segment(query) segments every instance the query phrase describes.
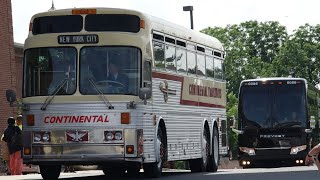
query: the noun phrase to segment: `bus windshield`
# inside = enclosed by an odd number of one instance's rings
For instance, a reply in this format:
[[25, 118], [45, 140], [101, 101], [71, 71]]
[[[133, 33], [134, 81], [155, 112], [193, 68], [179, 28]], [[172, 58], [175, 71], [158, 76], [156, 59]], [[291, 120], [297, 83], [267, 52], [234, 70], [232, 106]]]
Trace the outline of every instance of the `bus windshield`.
[[105, 94], [117, 94], [134, 95], [138, 95], [138, 91], [140, 86], [140, 77], [141, 77], [139, 69], [141, 62], [141, 53], [139, 49], [134, 47], [105, 46], [103, 47], [85, 47], [81, 49], [80, 54], [80, 93], [87, 95], [95, 95], [99, 93], [99, 91]]
[[303, 84], [297, 84], [295, 85], [280, 85], [252, 86], [244, 86], [241, 88], [240, 97], [239, 104], [240, 102], [240, 116], [242, 116], [243, 122], [244, 127], [255, 128], [274, 128], [297, 127], [305, 127], [307, 123], [307, 114], [306, 110], [305, 89]]
[[[25, 54], [24, 63], [24, 80], [23, 93], [24, 97], [39, 96], [46, 96], [54, 94], [63, 95], [70, 95], [75, 93], [76, 87], [76, 66], [77, 52], [75, 48], [67, 47], [52, 47], [48, 48], [38, 48], [30, 49], [26, 50]], [[63, 85], [60, 89], [59, 85]]]

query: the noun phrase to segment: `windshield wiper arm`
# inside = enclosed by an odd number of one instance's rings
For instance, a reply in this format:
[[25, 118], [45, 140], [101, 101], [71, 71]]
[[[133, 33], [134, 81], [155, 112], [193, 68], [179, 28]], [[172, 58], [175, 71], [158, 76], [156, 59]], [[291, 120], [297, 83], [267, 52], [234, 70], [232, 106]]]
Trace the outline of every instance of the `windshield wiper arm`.
[[59, 84], [48, 96], [43, 104], [41, 108], [41, 110], [46, 110], [47, 107], [51, 102], [55, 96], [65, 84], [68, 80], [68, 78], [66, 78], [62, 80]]
[[109, 110], [110, 109], [114, 109], [114, 105], [113, 107], [112, 105], [108, 100], [106, 97], [100, 90], [96, 85], [96, 83], [90, 78], [88, 78], [88, 80], [91, 84], [96, 90], [98, 93], [100, 97], [105, 103]]

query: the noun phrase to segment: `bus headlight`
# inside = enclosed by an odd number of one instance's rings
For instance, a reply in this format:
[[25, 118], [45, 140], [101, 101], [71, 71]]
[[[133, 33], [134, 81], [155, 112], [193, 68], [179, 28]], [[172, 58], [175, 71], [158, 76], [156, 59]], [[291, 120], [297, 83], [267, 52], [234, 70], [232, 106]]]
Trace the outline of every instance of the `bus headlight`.
[[34, 132], [33, 135], [33, 142], [50, 142], [50, 132]]
[[250, 155], [255, 155], [255, 152], [254, 148], [240, 147], [239, 146], [239, 150]]
[[106, 133], [105, 137], [106, 141], [110, 141], [113, 140], [114, 136], [112, 132], [107, 132], [109, 133]]
[[115, 137], [115, 140], [122, 140], [122, 132], [116, 132], [115, 135], [114, 139]]
[[301, 145], [303, 146], [292, 147], [291, 150], [290, 154], [292, 155], [297, 154], [297, 153], [306, 149], [306, 145]]
[[50, 141], [50, 137], [49, 133], [44, 133], [42, 137], [42, 140], [46, 142], [49, 142]]
[[42, 138], [41, 139], [41, 134], [37, 133], [34, 133], [33, 140], [35, 142], [40, 142]]

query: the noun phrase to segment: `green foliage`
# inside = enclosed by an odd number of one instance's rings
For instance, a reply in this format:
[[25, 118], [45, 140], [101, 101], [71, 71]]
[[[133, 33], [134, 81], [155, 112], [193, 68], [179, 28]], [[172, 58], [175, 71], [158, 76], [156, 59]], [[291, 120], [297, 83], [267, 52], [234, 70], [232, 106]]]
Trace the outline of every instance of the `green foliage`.
[[[232, 117], [234, 116], [237, 120], [238, 110], [238, 100], [236, 96], [236, 95], [231, 92], [230, 92], [227, 97], [227, 118], [228, 120]], [[232, 129], [228, 128], [228, 137], [229, 147], [233, 155], [233, 159], [236, 159], [236, 156], [238, 148], [238, 139], [237, 134], [232, 131]], [[230, 126], [228, 121], [228, 127]], [[236, 126], [237, 128], [237, 125]]]

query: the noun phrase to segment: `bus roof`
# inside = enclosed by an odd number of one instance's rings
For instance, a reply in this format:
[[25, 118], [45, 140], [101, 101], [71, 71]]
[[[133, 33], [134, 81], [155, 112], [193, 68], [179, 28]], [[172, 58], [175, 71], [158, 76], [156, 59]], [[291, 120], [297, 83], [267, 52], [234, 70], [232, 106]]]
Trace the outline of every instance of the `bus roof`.
[[304, 81], [307, 85], [307, 83], [306, 79], [302, 78], [286, 77], [266, 77], [268, 78], [263, 78], [251, 79], [247, 79], [242, 81], [241, 84], [245, 82], [251, 82], [255, 81], [253, 82], [262, 81], [273, 81], [288, 80], [299, 80]]
[[216, 38], [197, 31], [193, 30], [159, 18], [135, 10], [115, 8], [106, 8], [96, 7], [90, 8], [73, 8], [63, 9], [38, 13], [32, 16], [31, 21], [32, 22], [34, 18], [46, 16], [70, 15], [72, 15], [72, 10], [89, 9], [96, 9], [96, 14], [106, 14], [110, 13], [119, 14], [129, 14], [136, 15], [144, 19], [150, 23], [150, 28], [149, 26], [150, 31], [155, 31], [180, 38], [180, 39], [202, 45], [206, 47], [212, 48], [223, 52], [224, 50], [222, 43]]

